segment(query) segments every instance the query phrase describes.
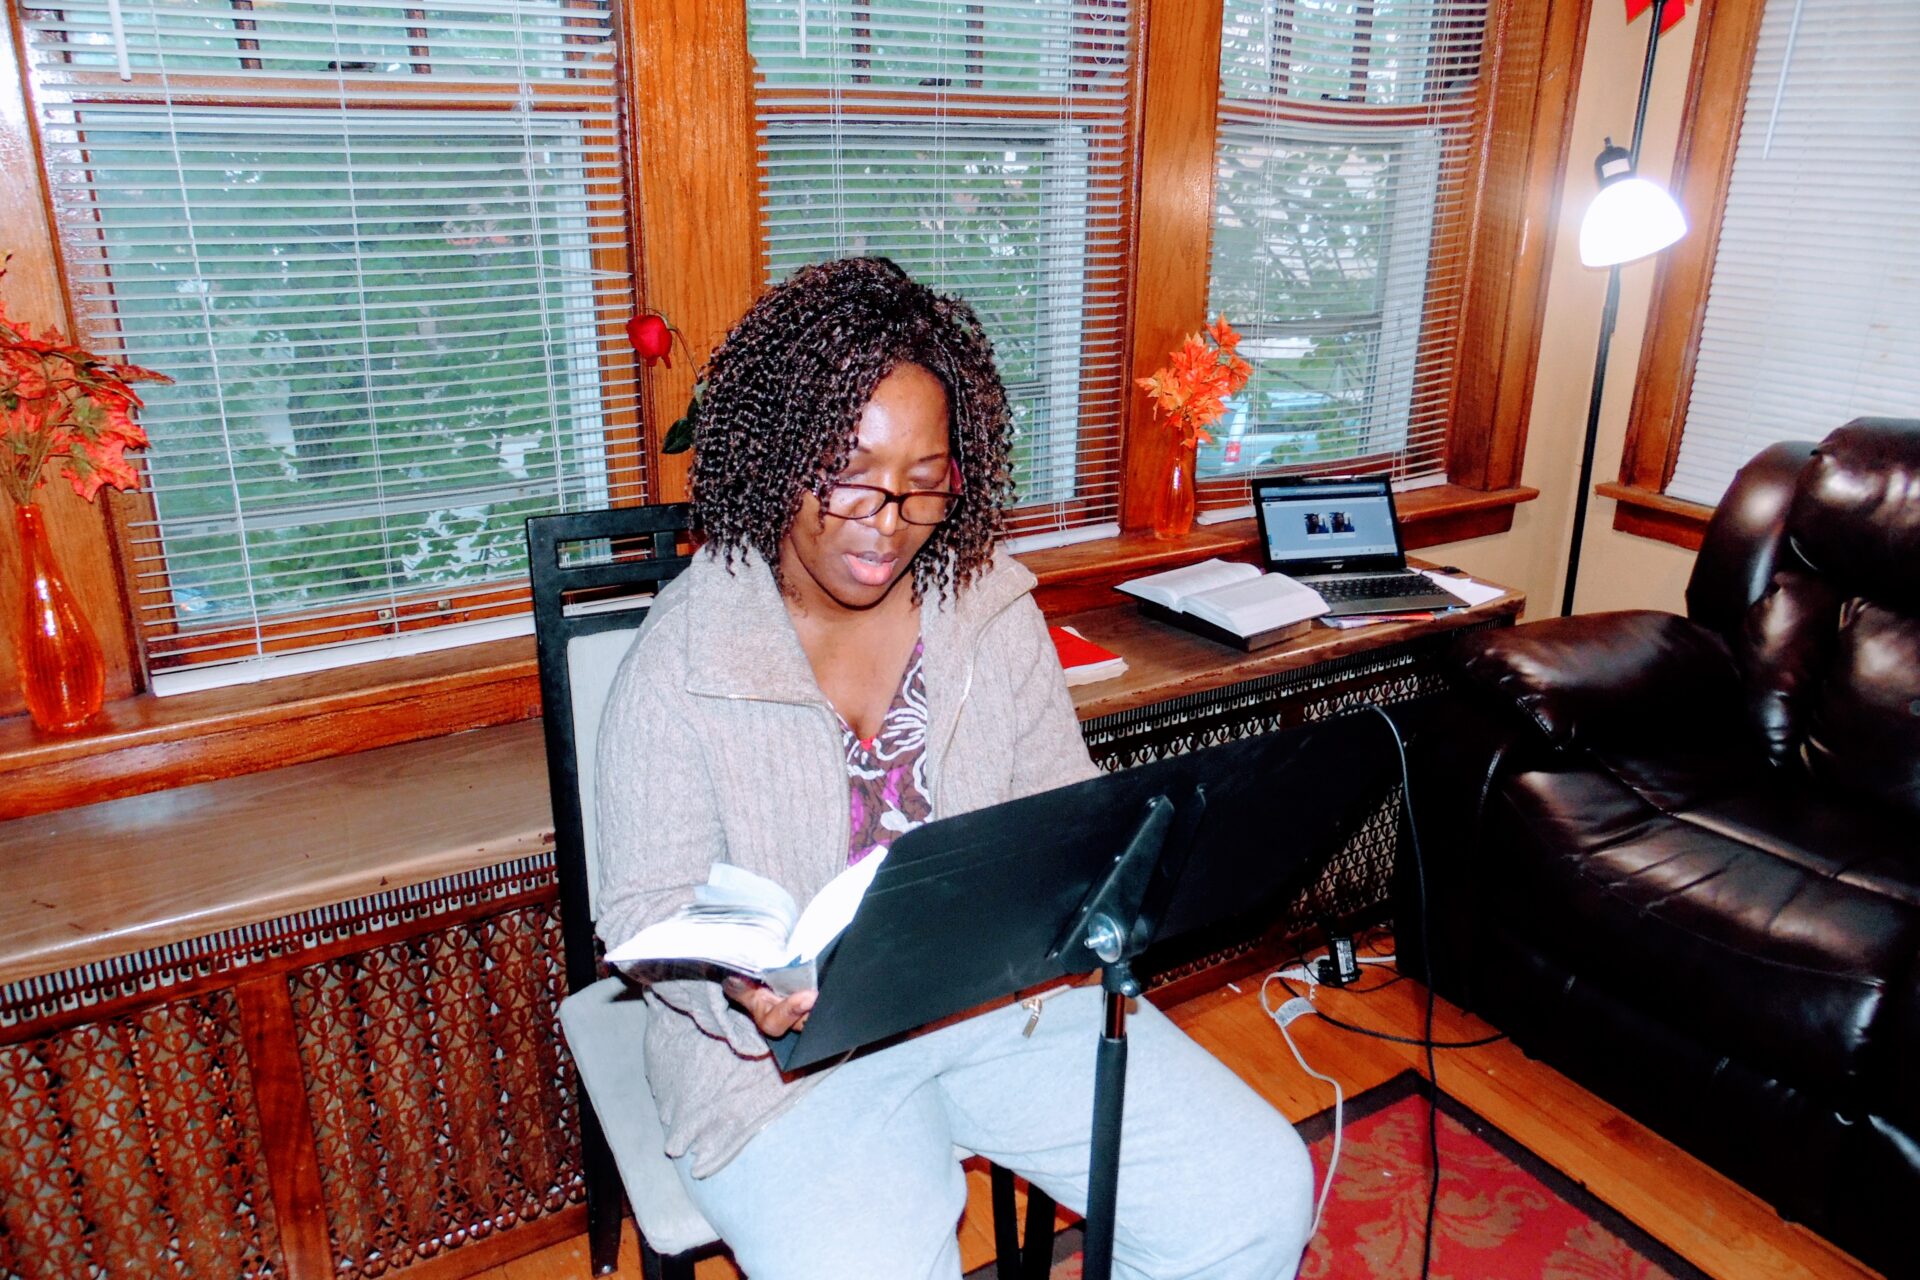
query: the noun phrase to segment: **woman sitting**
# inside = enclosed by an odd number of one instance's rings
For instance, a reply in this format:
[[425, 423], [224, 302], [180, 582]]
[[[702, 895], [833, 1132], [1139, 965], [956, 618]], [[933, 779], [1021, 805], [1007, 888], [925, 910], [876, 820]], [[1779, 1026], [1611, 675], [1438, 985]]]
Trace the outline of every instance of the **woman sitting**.
[[[929, 292], [885, 259], [847, 259], [804, 269], [763, 296], [712, 355], [696, 437], [692, 503], [706, 549], [660, 594], [613, 687], [600, 747], [601, 933], [618, 941], [686, 904], [721, 859], [778, 882], [803, 903], [839, 871], [920, 824], [1095, 776], [1026, 570], [996, 546], [1011, 493], [1011, 414], [986, 335], [966, 303]], [[645, 1058], [672, 1156], [689, 1193], [753, 1280], [958, 1277], [956, 1223], [967, 1194], [955, 1144], [1013, 1170], [1075, 1210], [1085, 1206], [1100, 989], [1075, 987], [1046, 998], [1038, 1020], [1013, 1000], [826, 1069], [784, 1079], [764, 1043], [804, 1023], [815, 993], [787, 996], [738, 980], [655, 982]], [[1269, 1280], [1293, 1275], [1309, 1230], [1311, 1166], [1302, 1143], [1281, 1115], [1144, 1001], [1131, 1022], [1114, 1260], [1117, 1276]]]

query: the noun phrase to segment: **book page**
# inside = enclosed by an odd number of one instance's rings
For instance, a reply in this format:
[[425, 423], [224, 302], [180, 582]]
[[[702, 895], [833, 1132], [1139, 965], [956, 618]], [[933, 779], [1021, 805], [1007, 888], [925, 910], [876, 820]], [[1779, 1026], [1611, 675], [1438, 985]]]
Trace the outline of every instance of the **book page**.
[[783, 935], [791, 928], [800, 913], [789, 893], [776, 882], [730, 863], [719, 861], [710, 866], [707, 884], [695, 888], [694, 901], [701, 904], [738, 905], [754, 908], [784, 921]]
[[1186, 612], [1242, 636], [1249, 636], [1308, 619], [1327, 611], [1328, 606], [1318, 592], [1283, 575], [1268, 574], [1250, 580], [1216, 588], [1187, 600]]
[[815, 959], [849, 925], [888, 852], [884, 845], [832, 878], [794, 920], [791, 896], [775, 882], [725, 862], [712, 864], [707, 884], [695, 889], [695, 901], [606, 953], [613, 965], [652, 961], [698, 961], [730, 969], [763, 981], [782, 995], [815, 987]]
[[885, 860], [888, 847], [880, 845], [857, 863], [838, 874], [815, 896], [802, 913], [787, 940], [789, 960], [811, 962], [843, 931], [852, 920], [871, 882]]
[[1117, 589], [1177, 611], [1186, 611], [1184, 602], [1199, 593], [1262, 576], [1262, 571], [1254, 565], [1213, 558], [1199, 563], [1118, 583]]
[[611, 965], [650, 961], [692, 961], [708, 963], [755, 976], [769, 966], [781, 964], [786, 954], [786, 930], [778, 920], [741, 907], [723, 908], [695, 904], [643, 930], [606, 954]]
[[717, 862], [710, 867], [707, 883], [694, 889], [694, 900], [666, 919], [644, 929], [606, 954], [610, 964], [662, 960], [699, 960], [753, 975], [786, 959], [787, 946], [798, 912], [789, 894], [775, 882], [727, 862]]

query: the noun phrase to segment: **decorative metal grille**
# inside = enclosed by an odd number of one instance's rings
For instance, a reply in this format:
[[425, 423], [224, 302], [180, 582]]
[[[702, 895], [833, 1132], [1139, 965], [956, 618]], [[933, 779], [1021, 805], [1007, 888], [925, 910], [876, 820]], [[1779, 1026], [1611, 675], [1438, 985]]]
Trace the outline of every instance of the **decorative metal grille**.
[[0, 1275], [9, 1280], [77, 1280], [81, 1278], [268, 1277], [286, 1275], [266, 1178], [264, 1150], [234, 994], [223, 990], [0, 1047]]
[[233, 971], [337, 940], [448, 914], [471, 906], [553, 886], [553, 853], [549, 850], [526, 857], [183, 941], [0, 986], [0, 1029], [142, 993], [164, 998], [167, 988], [205, 975]]
[[291, 974], [294, 1015], [309, 1092], [336, 1276], [369, 1278], [560, 1210], [583, 1197], [572, 1066], [554, 1020], [564, 989], [558, 909], [549, 902], [517, 909], [340, 958]]
[[[1379, 651], [1357, 654], [1294, 671], [1262, 677], [1086, 721], [1082, 730], [1096, 763], [1112, 771], [1338, 715], [1363, 706], [1400, 704], [1446, 689], [1451, 683], [1439, 654], [1461, 631]], [[1320, 877], [1290, 904], [1277, 928], [1258, 938], [1239, 939], [1190, 962], [1156, 973], [1153, 984], [1159, 987], [1248, 953], [1265, 941], [1297, 939], [1319, 923], [1335, 922], [1350, 925], [1383, 917], [1388, 906], [1400, 828], [1401, 796], [1397, 785], [1327, 865]]]

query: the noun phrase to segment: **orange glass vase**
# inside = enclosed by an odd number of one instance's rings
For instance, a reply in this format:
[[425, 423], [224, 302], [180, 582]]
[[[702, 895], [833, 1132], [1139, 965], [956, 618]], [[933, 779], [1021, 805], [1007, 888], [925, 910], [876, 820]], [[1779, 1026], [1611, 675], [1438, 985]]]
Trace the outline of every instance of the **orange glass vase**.
[[1196, 509], [1196, 455], [1194, 446], [1176, 447], [1153, 511], [1151, 530], [1155, 537], [1162, 540], [1176, 540], [1184, 537], [1192, 530]]
[[21, 555], [23, 609], [13, 634], [16, 664], [29, 714], [38, 728], [48, 732], [70, 732], [101, 710], [104, 692], [104, 664], [101, 646], [56, 563], [40, 509], [31, 503], [14, 508]]

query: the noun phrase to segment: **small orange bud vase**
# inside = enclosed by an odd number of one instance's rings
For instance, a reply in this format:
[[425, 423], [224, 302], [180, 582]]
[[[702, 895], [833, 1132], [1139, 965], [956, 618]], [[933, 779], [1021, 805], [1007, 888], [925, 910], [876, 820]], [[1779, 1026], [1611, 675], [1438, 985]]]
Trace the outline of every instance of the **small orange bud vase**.
[[1185, 537], [1192, 529], [1196, 511], [1196, 452], [1194, 447], [1176, 445], [1163, 485], [1157, 497], [1151, 523], [1152, 532], [1157, 539], [1172, 541]]
[[104, 665], [101, 646], [56, 563], [39, 507], [30, 503], [15, 506], [23, 605], [13, 636], [16, 664], [30, 717], [41, 730], [54, 733], [72, 732], [101, 710], [104, 692]]

